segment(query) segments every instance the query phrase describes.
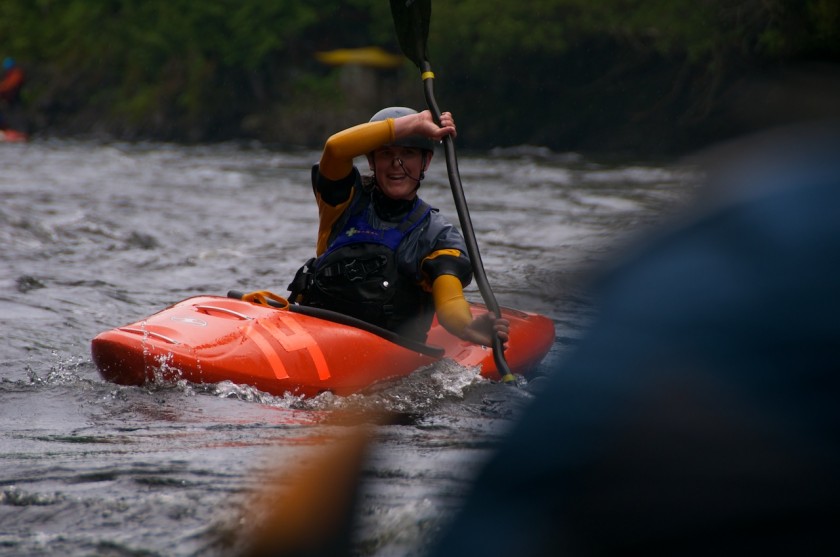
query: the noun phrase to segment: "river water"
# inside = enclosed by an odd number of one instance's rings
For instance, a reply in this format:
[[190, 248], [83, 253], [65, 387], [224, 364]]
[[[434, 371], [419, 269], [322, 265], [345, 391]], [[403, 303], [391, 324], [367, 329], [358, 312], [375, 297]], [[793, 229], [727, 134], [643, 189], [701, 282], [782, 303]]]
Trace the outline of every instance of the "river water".
[[[177, 146], [162, 144], [108, 144], [47, 140], [0, 147], [0, 332], [0, 555], [231, 555], [241, 549], [259, 516], [252, 510], [268, 479], [315, 462], [332, 440], [346, 436], [352, 427], [323, 419], [348, 406], [390, 410], [411, 417], [395, 425], [377, 425], [371, 455], [365, 464], [355, 551], [361, 555], [417, 555], [458, 502], [471, 477], [519, 410], [532, 398], [528, 383], [514, 389], [482, 380], [475, 371], [443, 362], [375, 392], [343, 399], [328, 395], [312, 400], [272, 396], [233, 384], [124, 387], [102, 381], [91, 361], [88, 346], [97, 333], [138, 319], [194, 294], [269, 289], [281, 294], [297, 267], [313, 254], [317, 216], [307, 176], [318, 152], [272, 150], [257, 145]], [[577, 156], [527, 149], [460, 157], [460, 170], [488, 278], [501, 305], [547, 314], [557, 324], [557, 342], [538, 372], [549, 374], [585, 328], [592, 312], [585, 295], [586, 271], [679, 204], [693, 190], [693, 174], [684, 168], [654, 164], [599, 163]], [[425, 200], [456, 220], [441, 152], [421, 191]], [[480, 300], [473, 285], [467, 297]]]

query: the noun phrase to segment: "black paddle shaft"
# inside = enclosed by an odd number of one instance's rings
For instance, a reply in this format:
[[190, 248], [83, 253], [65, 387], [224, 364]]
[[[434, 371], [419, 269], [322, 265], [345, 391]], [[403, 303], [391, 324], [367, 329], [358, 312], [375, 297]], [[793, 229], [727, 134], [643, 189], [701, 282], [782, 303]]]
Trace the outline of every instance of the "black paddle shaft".
[[[486, 276], [460, 177], [454, 142], [451, 136], [446, 136], [443, 142], [445, 153], [448, 176], [462, 231], [478, 288], [489, 310], [495, 314], [497, 318], [501, 316], [501, 310]], [[494, 360], [500, 373], [503, 378], [510, 376], [511, 372], [504, 357], [502, 345], [498, 335], [493, 334], [493, 342]], [[434, 96], [433, 85], [433, 78], [425, 77], [423, 82], [426, 100], [436, 122], [440, 125], [441, 113]], [[421, 72], [428, 76], [431, 71], [429, 63], [425, 61], [421, 67]]]
[[[405, 55], [417, 65], [421, 72], [426, 102], [436, 122], [441, 125], [441, 113], [434, 95], [434, 75], [431, 69], [426, 50], [431, 11], [431, 0], [390, 0], [392, 13], [400, 45]], [[497, 318], [501, 316], [501, 311], [498, 303], [487, 280], [471, 220], [459, 173], [454, 143], [452, 136], [446, 136], [443, 141], [449, 180], [467, 249], [471, 261], [476, 282], [487, 307]], [[513, 376], [504, 357], [503, 347], [498, 335], [493, 334], [494, 361], [504, 382], [513, 381]]]

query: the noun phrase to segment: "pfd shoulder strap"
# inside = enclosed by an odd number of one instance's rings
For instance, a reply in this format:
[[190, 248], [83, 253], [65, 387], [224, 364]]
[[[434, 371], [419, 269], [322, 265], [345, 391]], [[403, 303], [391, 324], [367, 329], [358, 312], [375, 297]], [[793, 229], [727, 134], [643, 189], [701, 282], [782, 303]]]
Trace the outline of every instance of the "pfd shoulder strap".
[[411, 230], [432, 210], [431, 206], [420, 198], [419, 198], [414, 208], [408, 216], [398, 227], [399, 231], [404, 234]]

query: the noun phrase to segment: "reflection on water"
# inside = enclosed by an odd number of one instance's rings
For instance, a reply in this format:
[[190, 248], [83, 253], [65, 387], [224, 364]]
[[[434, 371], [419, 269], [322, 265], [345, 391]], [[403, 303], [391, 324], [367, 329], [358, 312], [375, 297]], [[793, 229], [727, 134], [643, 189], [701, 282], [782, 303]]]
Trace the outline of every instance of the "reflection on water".
[[[100, 331], [130, 322], [194, 294], [268, 288], [282, 294], [295, 269], [313, 253], [317, 215], [307, 178], [315, 152], [278, 152], [234, 145], [199, 147], [76, 143], [46, 141], [0, 148], [0, 246], [0, 324], [5, 342], [0, 350], [0, 419], [3, 442], [0, 466], [0, 554], [17, 555], [151, 552], [172, 555], [225, 554], [235, 540], [247, 495], [260, 487], [264, 475], [299, 464], [328, 439], [343, 435], [343, 428], [327, 422], [332, 411], [349, 406], [400, 412], [405, 422], [377, 428], [377, 448], [368, 466], [360, 542], [371, 555], [416, 554], [434, 525], [455, 506], [467, 480], [519, 408], [530, 400], [527, 388], [513, 389], [487, 382], [471, 370], [440, 363], [409, 378], [347, 399], [325, 395], [312, 400], [272, 396], [236, 384], [122, 387], [101, 381], [89, 358], [89, 341]], [[584, 269], [609, 257], [612, 249], [651, 223], [689, 193], [694, 182], [687, 170], [643, 165], [604, 166], [578, 158], [528, 150], [461, 159], [460, 170], [489, 281], [502, 305], [547, 314], [557, 324], [558, 342], [543, 367], [546, 371], [575, 341], [591, 312], [581, 286]], [[429, 173], [421, 191], [423, 198], [457, 221], [442, 161]], [[470, 286], [467, 297], [479, 300], [476, 287]]]

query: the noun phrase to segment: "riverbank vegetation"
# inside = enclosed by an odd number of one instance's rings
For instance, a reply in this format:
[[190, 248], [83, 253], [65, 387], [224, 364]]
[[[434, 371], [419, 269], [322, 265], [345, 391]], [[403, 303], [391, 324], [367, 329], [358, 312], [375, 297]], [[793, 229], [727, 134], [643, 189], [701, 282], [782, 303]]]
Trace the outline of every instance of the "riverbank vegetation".
[[[468, 149], [535, 143], [557, 150], [607, 150], [672, 153], [764, 125], [810, 116], [836, 115], [840, 85], [840, 3], [826, 0], [533, 0], [523, 4], [501, 0], [433, 1], [429, 48], [439, 103], [459, 116], [459, 142]], [[28, 72], [25, 112], [33, 133], [194, 142], [249, 138], [286, 145], [318, 146], [330, 131], [365, 118], [381, 104], [424, 104], [417, 69], [408, 61], [392, 70], [328, 65], [318, 61], [317, 53], [335, 49], [374, 46], [399, 54], [388, 4], [381, 0], [220, 0], [204, 3], [182, 0], [4, 0], [0, 5], [0, 54], [17, 58]]]

